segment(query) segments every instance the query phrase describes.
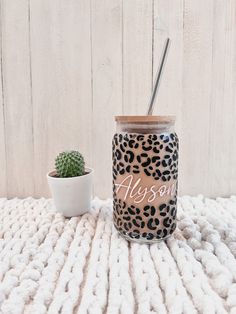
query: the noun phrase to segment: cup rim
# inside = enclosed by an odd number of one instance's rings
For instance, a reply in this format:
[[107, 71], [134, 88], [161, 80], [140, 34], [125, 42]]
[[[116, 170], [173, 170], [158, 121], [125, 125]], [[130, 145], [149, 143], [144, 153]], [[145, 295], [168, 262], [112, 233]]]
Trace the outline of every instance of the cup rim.
[[86, 165], [85, 170], [86, 171], [88, 172], [80, 176], [68, 177], [56, 177], [51, 175], [51, 174], [56, 172], [55, 169], [50, 171], [46, 174], [46, 177], [52, 180], [59, 180], [57, 179], [66, 180], [71, 180], [85, 177], [86, 176], [92, 175], [94, 173], [94, 169], [90, 167], [87, 167]]

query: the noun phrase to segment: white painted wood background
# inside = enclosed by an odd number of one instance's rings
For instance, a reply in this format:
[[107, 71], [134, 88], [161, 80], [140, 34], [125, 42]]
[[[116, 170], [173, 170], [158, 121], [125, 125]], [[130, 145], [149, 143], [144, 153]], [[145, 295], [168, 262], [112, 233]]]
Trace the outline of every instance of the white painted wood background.
[[88, 164], [95, 168], [95, 194], [101, 197], [111, 196], [111, 140], [115, 127], [113, 116], [120, 114], [145, 114], [157, 66], [164, 41], [167, 35], [173, 40], [159, 93], [156, 114], [177, 114], [176, 128], [180, 139], [180, 173], [179, 180], [180, 194], [195, 194], [202, 193], [209, 196], [228, 195], [236, 192], [236, 0], [70, 0], [0, 0], [1, 43], [0, 118], [0, 196], [23, 197], [31, 195], [36, 197], [49, 195], [45, 174], [52, 168], [55, 155], [63, 149], [79, 149], [84, 155]]

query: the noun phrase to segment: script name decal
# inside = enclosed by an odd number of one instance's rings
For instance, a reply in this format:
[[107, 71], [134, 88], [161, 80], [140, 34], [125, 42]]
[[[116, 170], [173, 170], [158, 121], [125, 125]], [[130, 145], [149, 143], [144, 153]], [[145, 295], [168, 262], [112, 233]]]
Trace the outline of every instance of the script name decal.
[[123, 189], [125, 194], [124, 199], [125, 201], [127, 197], [133, 199], [134, 203], [141, 203], [146, 197], [148, 202], [152, 202], [158, 197], [162, 197], [166, 195], [175, 195], [176, 188], [176, 184], [175, 182], [169, 185], [165, 184], [162, 185], [157, 188], [154, 184], [150, 188], [144, 187], [142, 185], [141, 178], [138, 178], [135, 182], [133, 176], [134, 175], [129, 175], [123, 179], [120, 183], [115, 184], [116, 188], [116, 192], [119, 193]]

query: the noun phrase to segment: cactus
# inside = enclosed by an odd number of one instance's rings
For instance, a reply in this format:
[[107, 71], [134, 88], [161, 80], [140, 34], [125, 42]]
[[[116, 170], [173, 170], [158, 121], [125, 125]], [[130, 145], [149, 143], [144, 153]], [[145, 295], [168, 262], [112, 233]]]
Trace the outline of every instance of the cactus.
[[56, 157], [55, 162], [55, 166], [57, 174], [60, 177], [71, 177], [80, 176], [84, 174], [85, 170], [85, 164], [83, 156], [77, 151], [66, 151], [62, 152]]

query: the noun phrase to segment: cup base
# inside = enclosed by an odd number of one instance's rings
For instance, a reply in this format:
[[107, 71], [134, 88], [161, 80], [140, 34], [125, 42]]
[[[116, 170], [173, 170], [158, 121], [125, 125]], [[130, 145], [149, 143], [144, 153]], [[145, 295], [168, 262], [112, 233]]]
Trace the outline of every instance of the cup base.
[[167, 239], [173, 235], [175, 231], [171, 234], [170, 234], [163, 238], [157, 239], [153, 239], [149, 240], [144, 238], [137, 238], [139, 239], [132, 238], [128, 235], [125, 234], [121, 232], [116, 228], [117, 232], [126, 240], [130, 242], [132, 242], [142, 244], [150, 244], [159, 243], [166, 240]]

